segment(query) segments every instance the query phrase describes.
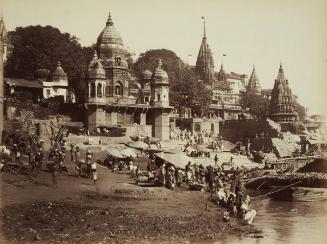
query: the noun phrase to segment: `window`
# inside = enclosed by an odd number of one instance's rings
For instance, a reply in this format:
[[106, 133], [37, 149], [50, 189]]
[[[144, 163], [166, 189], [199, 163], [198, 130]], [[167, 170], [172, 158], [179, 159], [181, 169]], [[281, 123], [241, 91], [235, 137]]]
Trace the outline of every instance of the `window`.
[[102, 95], [102, 84], [99, 83], [97, 86], [97, 97], [100, 97], [101, 99]]
[[47, 89], [46, 91], [47, 97], [49, 97], [51, 93], [50, 89]]
[[95, 84], [93, 83], [91, 83], [91, 84], [90, 88], [91, 86], [90, 97], [95, 97]]
[[122, 96], [123, 94], [123, 88], [121, 83], [119, 82], [117, 82], [115, 86], [115, 95]]

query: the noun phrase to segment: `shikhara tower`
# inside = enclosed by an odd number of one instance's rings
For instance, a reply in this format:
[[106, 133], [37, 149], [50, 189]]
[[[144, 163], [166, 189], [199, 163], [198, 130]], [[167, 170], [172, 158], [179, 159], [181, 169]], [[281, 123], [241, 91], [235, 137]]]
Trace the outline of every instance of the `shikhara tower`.
[[211, 50], [208, 43], [207, 44], [206, 28], [205, 24], [207, 23], [204, 20], [204, 32], [201, 45], [199, 51], [197, 58], [196, 65], [196, 70], [199, 76], [199, 79], [203, 81], [206, 85], [211, 85], [214, 79], [214, 62]]
[[261, 85], [255, 69], [255, 66], [253, 66], [253, 68], [247, 87], [247, 91], [252, 92], [258, 94], [262, 93], [261, 92]]
[[276, 122], [294, 122], [298, 120], [298, 116], [294, 106], [292, 92], [289, 86], [288, 80], [285, 77], [283, 68], [281, 63], [279, 70], [274, 86], [271, 93], [270, 110], [270, 118]]

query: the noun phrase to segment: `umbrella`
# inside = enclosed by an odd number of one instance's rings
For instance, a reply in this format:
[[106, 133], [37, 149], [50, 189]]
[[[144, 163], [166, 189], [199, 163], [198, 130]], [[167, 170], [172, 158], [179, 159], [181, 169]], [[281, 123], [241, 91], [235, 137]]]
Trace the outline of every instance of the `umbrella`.
[[135, 151], [133, 149], [129, 148], [127, 148], [123, 149], [120, 153], [124, 156], [129, 157], [135, 157], [133, 158], [137, 157], [137, 155]]
[[192, 158], [191, 158], [187, 156], [182, 152], [179, 152], [174, 154], [164, 153], [156, 153], [155, 155], [160, 158], [169, 163], [170, 163], [179, 168], [185, 168], [185, 166], [189, 163], [187, 162], [192, 162]]
[[130, 147], [138, 149], [143, 149], [143, 150], [148, 148], [148, 145], [146, 143], [139, 141], [135, 141], [137, 142], [132, 142], [128, 144]]
[[116, 148], [108, 148], [106, 151], [106, 153], [112, 155], [113, 157], [120, 158], [124, 158], [124, 154], [123, 156]]

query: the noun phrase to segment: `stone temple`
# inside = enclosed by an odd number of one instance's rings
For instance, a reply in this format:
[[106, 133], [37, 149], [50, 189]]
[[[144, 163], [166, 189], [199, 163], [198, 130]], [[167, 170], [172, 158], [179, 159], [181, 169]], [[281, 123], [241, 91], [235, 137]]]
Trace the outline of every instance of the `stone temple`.
[[[143, 76], [142, 85], [138, 83], [132, 78], [128, 61], [129, 56], [123, 44], [122, 38], [116, 29], [110, 14], [105, 27], [97, 39], [96, 51], [88, 67], [87, 93], [86, 106], [87, 110], [86, 114], [88, 130], [93, 131], [100, 126], [123, 126], [130, 130], [130, 134], [145, 133], [163, 140], [169, 139], [169, 114], [172, 109], [169, 105], [169, 78], [167, 72], [163, 70], [161, 60], [158, 60], [158, 64], [156, 68], [153, 72], [147, 70], [143, 72]], [[147, 93], [150, 95], [149, 103], [146, 104], [142, 96]], [[150, 91], [142, 88], [149, 87]]]
[[276, 122], [294, 122], [298, 120], [298, 115], [295, 109], [291, 87], [290, 89], [288, 81], [285, 77], [284, 70], [281, 63], [279, 70], [274, 86], [271, 93], [270, 108], [270, 118]]

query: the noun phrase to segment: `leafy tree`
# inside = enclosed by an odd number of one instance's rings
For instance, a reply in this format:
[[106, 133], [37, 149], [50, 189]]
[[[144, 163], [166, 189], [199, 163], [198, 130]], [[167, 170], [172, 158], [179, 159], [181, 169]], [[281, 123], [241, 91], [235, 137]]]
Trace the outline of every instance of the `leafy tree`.
[[92, 57], [93, 52], [91, 47], [86, 48], [82, 48], [76, 37], [66, 33], [61, 33], [58, 29], [51, 26], [47, 26], [43, 27], [39, 25], [38, 26], [18, 27], [13, 31], [9, 33], [10, 42], [13, 46], [13, 50], [11, 55], [8, 59], [5, 68], [5, 75], [11, 77], [28, 79], [33, 80], [36, 69], [48, 69], [52, 71], [56, 68], [58, 60], [60, 61], [63, 68], [67, 74], [70, 86], [72, 86], [77, 94], [80, 94], [81, 90], [81, 83], [85, 78], [87, 69], [87, 65]]
[[294, 101], [295, 110], [298, 114], [299, 118], [299, 120], [303, 122], [304, 121], [305, 121], [306, 116], [307, 116], [305, 107], [301, 105], [298, 101]]
[[259, 94], [249, 91], [244, 91], [246, 92], [241, 92], [241, 100], [240, 102], [243, 108], [249, 108], [250, 113], [254, 114], [257, 118], [266, 118], [269, 114], [269, 105], [270, 101], [266, 98]]
[[188, 67], [174, 52], [166, 49], [156, 49], [154, 50], [150, 50], [140, 55], [134, 66], [135, 75], [140, 79], [143, 71], [147, 69], [153, 72], [157, 66], [159, 58], [161, 58], [163, 65], [163, 67], [167, 72], [170, 79], [170, 101], [171, 105], [179, 109], [186, 108], [190, 108], [193, 114], [202, 115], [207, 111], [211, 101], [210, 92], [203, 83], [198, 81], [195, 73], [191, 70]]

